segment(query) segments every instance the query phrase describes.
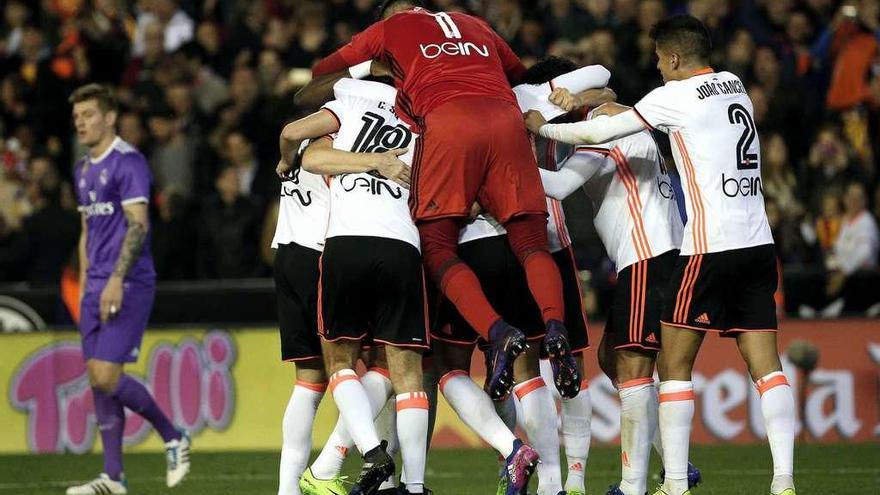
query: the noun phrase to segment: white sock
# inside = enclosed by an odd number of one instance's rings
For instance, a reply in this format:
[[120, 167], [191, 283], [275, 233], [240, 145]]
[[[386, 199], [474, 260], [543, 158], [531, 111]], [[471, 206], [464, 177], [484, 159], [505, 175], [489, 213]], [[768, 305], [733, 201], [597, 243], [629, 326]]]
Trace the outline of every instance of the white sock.
[[502, 401], [491, 401], [497, 415], [511, 432], [515, 431], [517, 426], [517, 404], [512, 394], [511, 394]]
[[695, 408], [694, 399], [693, 382], [687, 381], [668, 380], [660, 383], [659, 398], [659, 418], [663, 447], [663, 462], [665, 470], [664, 490], [670, 495], [680, 495], [688, 490], [687, 468], [690, 432]]
[[[396, 428], [396, 400], [386, 401], [385, 405], [380, 411], [374, 422], [380, 437], [388, 442], [386, 453], [393, 458], [399, 449], [399, 443]], [[391, 489], [397, 487], [394, 474], [392, 474], [380, 485], [379, 490]]]
[[[349, 450], [355, 445], [345, 426], [345, 422], [340, 414], [335, 427], [317, 458], [313, 462], [311, 466], [312, 474], [319, 479], [330, 479], [336, 477], [340, 473]], [[391, 383], [386, 373], [376, 368], [371, 368], [361, 379], [361, 383], [368, 396], [373, 418], [377, 416], [390, 396], [392, 391]]]
[[653, 378], [642, 378], [628, 381], [621, 384], [619, 390], [619, 395], [621, 402], [621, 453], [622, 464], [620, 489], [626, 495], [643, 495], [647, 488], [647, 479], [654, 425], [651, 416], [651, 411], [657, 411], [658, 407], [656, 395], [651, 392], [655, 390]]
[[561, 425], [563, 442], [568, 468], [565, 485], [565, 490], [585, 491], [584, 481], [585, 471], [591, 440], [591, 430], [592, 408], [588, 388], [588, 382], [585, 378], [581, 384], [580, 394], [573, 398], [561, 400]]
[[556, 388], [551, 365], [549, 359], [539, 359], [539, 368], [540, 376], [543, 378], [548, 389], [551, 393], [554, 401], [558, 402], [562, 400], [561, 395]]
[[652, 431], [654, 431], [652, 442], [653, 447], [662, 462], [663, 456], [663, 449], [662, 438], [659, 425], [659, 397], [656, 385], [652, 390], [652, 395], [657, 406], [648, 411], [649, 415], [649, 419], [652, 423]]
[[465, 371], [456, 370], [447, 373], [440, 379], [440, 390], [450, 405], [462, 421], [505, 458], [511, 454], [515, 437], [511, 431], [498, 416], [488, 396], [473, 382]]
[[424, 475], [426, 460], [427, 436], [429, 413], [429, 406], [426, 392], [401, 393], [396, 396], [397, 420], [397, 433], [399, 438], [403, 468], [406, 473], [406, 489], [411, 493], [424, 493]]
[[368, 395], [353, 369], [343, 369], [333, 374], [330, 378], [329, 387], [347, 431], [362, 454], [371, 450], [380, 444], [373, 421], [372, 406]]
[[283, 440], [281, 452], [279, 486], [278, 495], [300, 495], [299, 479], [308, 464], [312, 443], [312, 431], [315, 415], [327, 385], [297, 381], [286, 408], [282, 421], [282, 436]]
[[556, 421], [556, 409], [550, 392], [541, 377], [536, 377], [514, 386], [514, 392], [521, 403], [523, 414], [523, 424], [531, 444], [540, 455], [541, 461], [537, 467], [537, 471], [539, 480], [538, 495], [557, 495], [562, 489], [559, 450], [559, 439]]
[[793, 452], [795, 429], [795, 407], [793, 393], [785, 375], [781, 372], [773, 372], [759, 379], [755, 384], [760, 394], [761, 409], [773, 460], [774, 475], [771, 487], [771, 493], [779, 493], [789, 488], [794, 488], [793, 475]]

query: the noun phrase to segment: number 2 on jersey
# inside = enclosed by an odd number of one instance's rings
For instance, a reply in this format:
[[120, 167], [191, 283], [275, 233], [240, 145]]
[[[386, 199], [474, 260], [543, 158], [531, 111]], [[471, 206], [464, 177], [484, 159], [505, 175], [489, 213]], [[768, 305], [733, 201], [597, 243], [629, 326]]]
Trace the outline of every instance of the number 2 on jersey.
[[737, 103], [729, 105], [728, 112], [729, 122], [734, 125], [744, 125], [744, 130], [737, 143], [737, 169], [742, 170], [751, 170], [759, 167], [758, 153], [748, 152], [752, 145], [757, 134], [756, 126], [751, 116], [745, 107]]

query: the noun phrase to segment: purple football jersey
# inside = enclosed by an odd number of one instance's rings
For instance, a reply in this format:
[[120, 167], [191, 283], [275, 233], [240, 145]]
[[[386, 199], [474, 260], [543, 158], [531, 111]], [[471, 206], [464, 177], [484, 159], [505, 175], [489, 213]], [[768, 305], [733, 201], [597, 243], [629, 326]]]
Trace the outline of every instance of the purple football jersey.
[[[123, 211], [122, 205], [141, 202], [147, 203], [150, 192], [151, 174], [146, 160], [143, 155], [130, 144], [116, 137], [108, 150], [100, 157], [93, 159], [87, 156], [77, 162], [74, 172], [74, 176], [80, 212], [86, 216], [87, 234], [88, 279], [87, 290], [111, 276], [118, 260], [123, 240], [127, 230], [127, 224]], [[155, 274], [150, 249], [150, 233], [148, 232], [141, 255], [129, 270], [125, 280], [139, 284], [155, 284]]]

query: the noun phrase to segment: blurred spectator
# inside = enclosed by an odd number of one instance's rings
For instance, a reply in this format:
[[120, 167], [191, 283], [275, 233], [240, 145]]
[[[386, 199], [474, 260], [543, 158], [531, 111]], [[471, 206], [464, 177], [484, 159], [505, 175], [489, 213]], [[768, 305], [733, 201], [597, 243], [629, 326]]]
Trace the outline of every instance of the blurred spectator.
[[880, 28], [880, 3], [876, 0], [861, 0], [853, 4], [845, 3], [834, 20], [820, 37], [816, 50], [820, 56], [833, 65], [831, 81], [826, 100], [827, 107], [832, 110], [843, 110], [867, 102], [869, 95], [868, 84], [872, 62], [877, 53]]
[[764, 194], [774, 200], [785, 220], [795, 219], [804, 212], [796, 196], [796, 190], [797, 186], [792, 164], [789, 161], [787, 145], [779, 133], [774, 133], [760, 141], [763, 147], [762, 156], [762, 178]]
[[204, 51], [200, 46], [193, 43], [189, 43], [176, 52], [176, 58], [183, 69], [187, 80], [192, 82], [192, 96], [200, 112], [207, 115], [213, 114], [216, 109], [228, 98], [228, 86], [225, 80], [216, 74], [212, 68], [204, 63]]
[[783, 264], [797, 264], [802, 265], [813, 260], [816, 256], [813, 249], [806, 243], [796, 224], [786, 220], [780, 206], [773, 198], [768, 196], [765, 201], [765, 207], [769, 225], [771, 229], [778, 258]]
[[836, 125], [828, 123], [824, 125], [819, 131], [814, 144], [810, 147], [806, 165], [798, 181], [802, 186], [803, 195], [800, 199], [809, 205], [815, 205], [816, 195], [825, 188], [833, 187], [842, 188], [847, 183], [860, 177], [858, 170], [840, 134], [840, 129]]
[[44, 286], [56, 286], [60, 283], [62, 270], [76, 249], [80, 231], [80, 216], [76, 211], [63, 208], [61, 203], [62, 185], [54, 168], [51, 168], [41, 180], [32, 182], [32, 201], [36, 210], [23, 220], [22, 229], [28, 256], [25, 271], [25, 277], [31, 285]]
[[812, 225], [805, 223], [802, 227], [802, 231], [804, 236], [807, 240], [816, 244], [821, 251], [823, 256], [823, 260], [830, 255], [834, 245], [840, 232], [843, 220], [840, 193], [837, 188], [832, 188], [825, 191], [821, 196], [819, 209], [819, 213]]
[[194, 22], [179, 6], [177, 0], [142, 0], [140, 3], [142, 11], [137, 20], [137, 29], [135, 33], [133, 51], [135, 55], [143, 55], [145, 48], [145, 26], [158, 23], [164, 32], [164, 38], [163, 47], [165, 52], [172, 52], [194, 37]]
[[241, 194], [245, 196], [254, 196], [261, 201], [265, 201], [276, 196], [278, 187], [277, 179], [274, 175], [274, 169], [267, 165], [262, 165], [255, 153], [253, 145], [249, 138], [240, 130], [236, 130], [227, 134], [224, 141], [224, 152], [230, 169], [234, 170], [238, 175], [238, 182]]
[[6, 56], [14, 54], [18, 52], [21, 44], [24, 26], [31, 14], [25, 3], [19, 0], [10, 0], [5, 4], [4, 13], [3, 38], [0, 42], [0, 53]]
[[196, 274], [196, 252], [194, 248], [198, 242], [197, 230], [189, 215], [189, 208], [186, 198], [173, 186], [169, 186], [159, 194], [156, 201], [158, 214], [152, 225], [152, 234], [153, 238], [152, 251], [157, 277], [161, 280], [183, 280], [195, 278]]
[[164, 106], [155, 108], [149, 119], [149, 127], [154, 144], [150, 158], [150, 164], [153, 172], [156, 188], [163, 190], [170, 186], [175, 186], [185, 197], [192, 197], [194, 190], [195, 168], [195, 144], [189, 136], [183, 132], [181, 123], [170, 107]]
[[134, 112], [124, 112], [117, 118], [118, 133], [121, 138], [142, 152], [149, 155], [146, 151], [150, 148], [149, 141], [149, 137], [144, 127], [144, 123], [139, 114]]
[[198, 248], [196, 258], [200, 276], [206, 278], [231, 278], [252, 277], [258, 275], [260, 271], [257, 243], [260, 237], [260, 208], [247, 196], [242, 194], [239, 173], [232, 165], [221, 170], [216, 180], [216, 193], [207, 198], [201, 210]]

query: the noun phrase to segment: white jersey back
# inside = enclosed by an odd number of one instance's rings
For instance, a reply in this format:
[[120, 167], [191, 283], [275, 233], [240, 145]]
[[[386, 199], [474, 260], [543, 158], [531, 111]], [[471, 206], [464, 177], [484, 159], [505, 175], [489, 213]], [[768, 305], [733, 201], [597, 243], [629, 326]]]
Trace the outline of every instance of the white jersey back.
[[635, 105], [635, 110], [648, 125], [669, 134], [673, 154], [682, 180], [688, 219], [683, 238], [681, 253], [685, 255], [717, 252], [774, 243], [765, 212], [760, 169], [760, 147], [751, 102], [740, 79], [730, 72], [715, 73], [706, 69], [685, 80], [669, 82], [651, 92]]
[[648, 130], [601, 145], [595, 146], [578, 146], [572, 156], [563, 163], [561, 167], [593, 171], [582, 187], [593, 204], [595, 226], [609, 256], [615, 264], [618, 272], [633, 264], [679, 248], [682, 239], [683, 225], [677, 206], [672, 183], [661, 158], [656, 144]]
[[[336, 176], [330, 182], [330, 216], [327, 238], [338, 236], [370, 236], [402, 240], [420, 249], [418, 232], [410, 214], [408, 203], [409, 190], [374, 173], [356, 173]], [[355, 152], [383, 152], [390, 149], [409, 148], [408, 152], [398, 158], [407, 164], [411, 163], [417, 137], [394, 112], [396, 91], [393, 87], [380, 83], [350, 79], [342, 79], [334, 85], [335, 100], [327, 103], [323, 108], [335, 114], [340, 123], [340, 127], [333, 141], [333, 147], [340, 150]]]
[[327, 230], [329, 214], [329, 188], [323, 176], [314, 174], [298, 168], [294, 171], [290, 180], [282, 181], [280, 194], [279, 213], [274, 237], [271, 244], [272, 248], [277, 248], [279, 244], [295, 243], [301, 246], [322, 251]]
[[[547, 197], [546, 202], [548, 213], [548, 246], [551, 254], [571, 246], [571, 239], [565, 221], [565, 216], [562, 206], [562, 202], [556, 199]], [[537, 136], [534, 136], [535, 152], [539, 167], [552, 171], [557, 171], [559, 163], [572, 154], [573, 146]]]

